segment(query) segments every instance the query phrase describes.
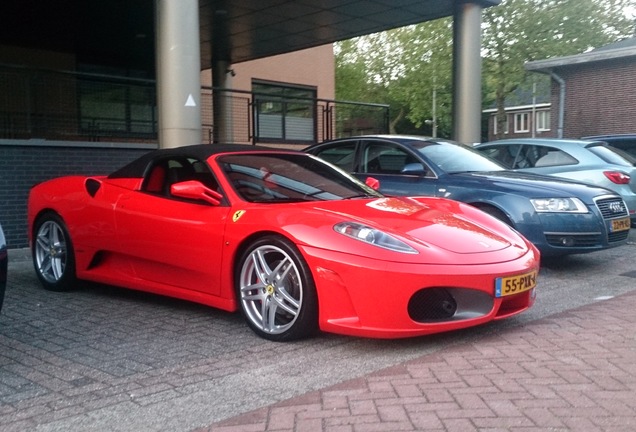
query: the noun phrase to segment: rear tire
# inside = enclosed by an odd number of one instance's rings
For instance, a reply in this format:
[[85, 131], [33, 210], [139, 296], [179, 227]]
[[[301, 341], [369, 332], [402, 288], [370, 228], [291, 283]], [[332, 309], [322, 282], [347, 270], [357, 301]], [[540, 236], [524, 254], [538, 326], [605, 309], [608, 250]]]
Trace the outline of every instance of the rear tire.
[[235, 281], [239, 305], [248, 325], [259, 336], [272, 341], [287, 341], [309, 337], [316, 333], [318, 326], [318, 307], [317, 296], [313, 279], [307, 264], [298, 250], [290, 241], [278, 236], [267, 236], [253, 242], [241, 256], [235, 271]]
[[58, 214], [50, 212], [39, 217], [35, 223], [32, 250], [32, 254], [35, 271], [45, 289], [53, 291], [67, 291], [75, 287], [76, 282], [74, 252], [70, 236], [65, 224]]

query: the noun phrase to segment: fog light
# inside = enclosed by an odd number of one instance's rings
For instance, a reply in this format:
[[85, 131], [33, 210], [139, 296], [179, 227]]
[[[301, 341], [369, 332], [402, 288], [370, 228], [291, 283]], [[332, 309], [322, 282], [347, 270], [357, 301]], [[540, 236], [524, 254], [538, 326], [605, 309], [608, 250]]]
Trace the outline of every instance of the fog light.
[[563, 237], [561, 238], [560, 239], [560, 244], [563, 246], [567, 247], [571, 247], [575, 245], [575, 239], [571, 237]]

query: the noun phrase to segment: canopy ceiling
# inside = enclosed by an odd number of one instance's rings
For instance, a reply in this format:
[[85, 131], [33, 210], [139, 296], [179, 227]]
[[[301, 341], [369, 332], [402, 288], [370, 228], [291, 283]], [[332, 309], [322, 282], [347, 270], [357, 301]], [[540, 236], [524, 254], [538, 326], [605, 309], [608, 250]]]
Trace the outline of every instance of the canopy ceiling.
[[[248, 0], [200, 0], [200, 22], [202, 49], [202, 67], [210, 66], [212, 56], [234, 63], [312, 47], [367, 34], [453, 15], [455, 4], [462, 3], [460, 0]], [[485, 7], [499, 4], [501, 0], [471, 0]]]
[[[317, 46], [362, 35], [452, 15], [456, 4], [460, 4], [464, 0], [199, 0], [202, 68], [210, 68], [213, 54], [218, 59], [235, 63]], [[19, 46], [38, 49], [74, 53], [79, 63], [91, 64], [98, 63], [149, 71], [154, 69], [154, 0], [15, 0], [0, 2], [0, 45]], [[485, 7], [499, 4], [501, 0], [469, 0]]]

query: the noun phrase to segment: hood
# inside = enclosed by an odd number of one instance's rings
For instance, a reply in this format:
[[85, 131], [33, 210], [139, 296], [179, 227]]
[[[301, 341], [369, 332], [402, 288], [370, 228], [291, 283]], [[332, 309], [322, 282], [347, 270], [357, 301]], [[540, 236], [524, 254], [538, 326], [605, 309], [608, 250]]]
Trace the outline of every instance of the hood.
[[[381, 255], [387, 259], [423, 263], [463, 263], [467, 264], [500, 262], [515, 259], [526, 253], [531, 246], [523, 237], [502, 222], [466, 204], [442, 198], [422, 197], [415, 198], [401, 197], [387, 197], [378, 199], [340, 200], [301, 204], [313, 207], [312, 211], [304, 214], [303, 222], [311, 227], [314, 223], [309, 213], [320, 219], [325, 229], [320, 238], [308, 238], [303, 234], [294, 236], [298, 238], [304, 237], [309, 245], [324, 244], [327, 249], [330, 239], [341, 244], [339, 251], [359, 254], [367, 254], [373, 250], [373, 256]], [[335, 223], [346, 221], [357, 222], [377, 229], [405, 241], [418, 250], [419, 255], [410, 255], [389, 251], [378, 251], [378, 247], [369, 245], [357, 240], [342, 241], [345, 236], [335, 232], [332, 228]]]
[[617, 195], [614, 191], [597, 186], [557, 177], [537, 174], [511, 171], [496, 171], [494, 172], [478, 172], [449, 174], [456, 180], [460, 179], [467, 184], [471, 182], [479, 185], [483, 189], [486, 182], [490, 184], [490, 189], [505, 192], [520, 192], [526, 197], [535, 197], [539, 198], [548, 196], [555, 197], [577, 197], [582, 199], [587, 203], [592, 203], [594, 197], [610, 194]]

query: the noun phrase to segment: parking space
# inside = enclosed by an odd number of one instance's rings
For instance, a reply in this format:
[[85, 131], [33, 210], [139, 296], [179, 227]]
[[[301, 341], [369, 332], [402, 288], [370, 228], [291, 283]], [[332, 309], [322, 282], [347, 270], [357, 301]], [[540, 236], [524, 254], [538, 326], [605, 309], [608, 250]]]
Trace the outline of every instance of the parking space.
[[[574, 256], [546, 263], [541, 270], [538, 299], [534, 308], [516, 318], [458, 332], [406, 340], [370, 340], [322, 334], [313, 339], [294, 343], [273, 343], [257, 338], [245, 325], [240, 316], [181, 301], [101, 285], [87, 284], [74, 292], [56, 293], [43, 290], [38, 283], [26, 250], [11, 251], [7, 293], [0, 319], [0, 429], [4, 431], [140, 431], [192, 431], [225, 421], [229, 425], [237, 416], [343, 383], [432, 354], [445, 354], [467, 343], [532, 327], [539, 320], [574, 308], [602, 306], [604, 300], [636, 291], [635, 244], [631, 241], [627, 246], [588, 255]], [[623, 302], [612, 299], [618, 316]]]

